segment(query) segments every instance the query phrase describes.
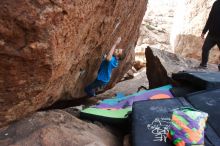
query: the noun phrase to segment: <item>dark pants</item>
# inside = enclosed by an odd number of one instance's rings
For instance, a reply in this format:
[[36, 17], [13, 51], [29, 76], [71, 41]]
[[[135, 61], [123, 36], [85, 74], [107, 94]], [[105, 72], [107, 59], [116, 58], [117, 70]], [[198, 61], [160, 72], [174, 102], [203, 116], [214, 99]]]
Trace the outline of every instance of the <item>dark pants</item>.
[[85, 88], [84, 90], [87, 94], [90, 98], [91, 97], [96, 96], [96, 90], [99, 88], [103, 88], [108, 84], [104, 82], [96, 79], [95, 81], [94, 81]]
[[220, 38], [216, 38], [212, 36], [209, 34], [208, 35], [206, 38], [202, 48], [202, 59], [201, 64], [202, 66], [206, 66], [207, 64], [210, 50], [216, 45], [219, 47], [220, 50]]

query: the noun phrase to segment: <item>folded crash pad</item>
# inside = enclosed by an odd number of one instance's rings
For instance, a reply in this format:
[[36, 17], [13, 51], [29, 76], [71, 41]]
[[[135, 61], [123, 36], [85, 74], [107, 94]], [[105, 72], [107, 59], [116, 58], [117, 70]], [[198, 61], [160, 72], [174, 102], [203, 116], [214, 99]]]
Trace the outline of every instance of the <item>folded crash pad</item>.
[[195, 88], [203, 90], [207, 89], [220, 87], [220, 72], [178, 72], [180, 73], [173, 74], [172, 77], [175, 80], [181, 82], [179, 83], [187, 84], [194, 87]]
[[[191, 105], [183, 98], [175, 98], [171, 99], [161, 100], [141, 101], [133, 103], [132, 112], [132, 140], [133, 146], [172, 146], [171, 142], [167, 139], [167, 134], [169, 130], [170, 126], [172, 111], [175, 109], [183, 107], [191, 107]], [[207, 126], [208, 134], [209, 137], [216, 136], [216, 134], [214, 130], [209, 126]], [[217, 144], [211, 141], [206, 134], [205, 141], [206, 146], [216, 145]]]

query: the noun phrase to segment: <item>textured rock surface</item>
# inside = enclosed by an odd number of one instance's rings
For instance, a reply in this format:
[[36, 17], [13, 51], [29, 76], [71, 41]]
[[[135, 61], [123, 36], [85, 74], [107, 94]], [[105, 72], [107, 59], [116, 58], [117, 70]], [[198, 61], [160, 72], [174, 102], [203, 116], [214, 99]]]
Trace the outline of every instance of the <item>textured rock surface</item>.
[[121, 92], [125, 94], [126, 95], [132, 94], [138, 91], [138, 90], [140, 86], [144, 86], [144, 87], [148, 88], [148, 81], [146, 75], [146, 70], [147, 69], [143, 68], [136, 73], [134, 73], [134, 78], [132, 79], [121, 82], [120, 82], [113, 88], [101, 94], [97, 95], [97, 98], [100, 99], [105, 99], [110, 97], [114, 97], [116, 93]]
[[170, 78], [167, 74], [167, 72], [163, 65], [162, 64], [159, 57], [154, 55], [154, 54], [153, 50], [149, 47], [147, 47], [145, 51], [146, 61], [147, 65], [146, 63], [147, 68], [146, 71], [147, 77], [149, 81], [149, 87], [150, 89], [159, 87], [165, 85], [172, 83]]
[[[60, 101], [54, 104], [48, 108], [46, 109], [63, 109], [69, 107], [74, 107], [74, 108], [70, 108], [70, 111], [75, 108], [77, 109], [81, 108], [84, 106], [86, 107], [94, 105], [100, 102], [100, 100], [108, 99], [112, 97], [115, 97], [116, 93], [123, 93], [124, 95], [128, 95], [132, 94], [136, 92], [140, 89], [140, 90], [145, 88], [140, 88], [141, 86], [144, 87], [148, 88], [148, 81], [146, 75], [146, 68], [143, 68], [135, 73], [134, 72], [134, 77], [131, 79], [122, 81], [118, 83], [112, 88], [104, 92], [99, 94], [95, 97], [91, 98], [82, 99], [71, 101], [66, 100]], [[75, 113], [73, 112], [71, 112], [71, 114]], [[74, 114], [76, 116], [79, 114]]]
[[136, 48], [136, 52], [138, 53], [143, 52], [143, 57], [144, 55], [145, 49], [148, 45], [152, 47], [159, 48], [159, 49], [173, 52], [173, 50], [171, 50], [170, 43], [170, 34], [173, 23], [174, 13], [178, 1], [176, 0], [149, 0], [148, 3], [146, 12], [140, 28], [140, 35]]
[[119, 47], [126, 49], [126, 58], [122, 61], [118, 70], [115, 70], [112, 82], [109, 86], [112, 86], [127, 72], [134, 57], [134, 49], [137, 40], [140, 24], [146, 9], [146, 0], [75, 0], [76, 1], [68, 0], [6, 0], [0, 2], [0, 97], [0, 126], [34, 111], [43, 106], [48, 106], [57, 100], [62, 97], [70, 99], [77, 98], [84, 95], [83, 88], [95, 78], [103, 54], [109, 51], [117, 37], [122, 36], [122, 41]]
[[[180, 54], [186, 57], [189, 57], [199, 59], [201, 58], [201, 48], [203, 44], [204, 41], [200, 38], [203, 28], [204, 27], [210, 11], [213, 4], [215, 0], [185, 0], [183, 1], [178, 1], [179, 3], [179, 7], [177, 7], [177, 9], [174, 20], [174, 24], [171, 37], [171, 41], [172, 45], [175, 50], [175, 52]], [[210, 62], [215, 63], [219, 60], [219, 51], [216, 46], [211, 52], [210, 57]]]
[[[166, 51], [158, 50], [160, 49], [155, 49], [148, 47], [147, 47], [145, 51], [145, 54], [147, 63], [147, 67], [146, 71], [147, 77], [149, 81], [149, 87], [150, 89], [158, 87], [169, 84], [173, 82], [171, 78], [172, 73], [176, 73], [180, 71], [197, 71], [195, 70], [201, 71], [205, 71], [205, 70], [197, 68], [197, 67], [199, 64], [199, 62], [197, 60], [193, 59], [185, 59], [179, 55], [174, 54]], [[207, 70], [210, 71], [217, 71], [217, 66], [210, 63]]]
[[80, 120], [68, 113], [63, 111], [51, 111], [47, 112], [42, 112], [36, 113], [31, 116], [21, 120], [18, 122], [13, 123], [9, 126], [1, 128], [0, 131], [0, 145], [3, 146], [120, 146], [119, 138], [113, 135], [108, 128], [98, 126], [94, 124], [85, 122]]

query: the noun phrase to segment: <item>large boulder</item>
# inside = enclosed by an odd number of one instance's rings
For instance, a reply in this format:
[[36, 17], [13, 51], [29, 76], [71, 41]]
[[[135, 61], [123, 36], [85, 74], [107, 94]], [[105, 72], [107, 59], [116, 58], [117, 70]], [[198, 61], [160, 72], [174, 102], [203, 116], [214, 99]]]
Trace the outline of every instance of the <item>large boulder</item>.
[[3, 146], [61, 146], [121, 146], [120, 137], [116, 136], [114, 132], [110, 129], [103, 126], [99, 126], [92, 123], [88, 123], [81, 120], [64, 111], [58, 110], [56, 111], [40, 112], [36, 113], [29, 117], [23, 119], [17, 122], [13, 123], [9, 126], [1, 128], [0, 131], [0, 145]]
[[[213, 4], [215, 0], [184, 0], [182, 1], [178, 1], [179, 5], [177, 8], [174, 20], [174, 24], [172, 29], [171, 40], [171, 44], [176, 53], [178, 53], [185, 57], [195, 58], [200, 60], [201, 58], [201, 50], [204, 40], [201, 39], [200, 36], [205, 25], [210, 11]], [[210, 56], [210, 63], [217, 63], [219, 60], [219, 51], [217, 47], [216, 47], [211, 51]]]
[[0, 126], [30, 113], [44, 106], [50, 105], [61, 98], [66, 99], [71, 99], [78, 98], [84, 95], [83, 88], [93, 80], [95, 79], [102, 55], [110, 50], [117, 38], [121, 35], [122, 41], [119, 47], [125, 50], [126, 57], [121, 63], [119, 68], [114, 73], [110, 86], [112, 86], [127, 72], [134, 57], [134, 48], [136, 44], [139, 32], [139, 28], [146, 9], [146, 0], [98, 0], [94, 1], [82, 0], [22, 0], [6, 0], [0, 2], [0, 97]]

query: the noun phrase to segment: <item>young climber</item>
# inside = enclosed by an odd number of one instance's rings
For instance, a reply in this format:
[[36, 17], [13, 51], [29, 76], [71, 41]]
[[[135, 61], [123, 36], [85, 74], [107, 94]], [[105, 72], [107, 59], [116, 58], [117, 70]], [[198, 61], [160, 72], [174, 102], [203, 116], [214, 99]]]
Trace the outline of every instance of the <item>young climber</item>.
[[[217, 43], [217, 45], [220, 50], [220, 16], [219, 18], [220, 12], [220, 0], [216, 0], [213, 5], [208, 19], [201, 35], [201, 38], [204, 39], [204, 37], [207, 31], [209, 31], [202, 48], [202, 60], [199, 67], [204, 68], [208, 67], [207, 66], [208, 59], [209, 55], [209, 52], [213, 46], [214, 47]], [[220, 71], [220, 63], [218, 66]]]
[[90, 98], [91, 97], [96, 96], [96, 95], [95, 91], [99, 88], [103, 88], [104, 87], [109, 83], [111, 76], [112, 70], [117, 67], [118, 67], [118, 61], [122, 56], [122, 49], [116, 49], [116, 46], [120, 43], [121, 39], [121, 37], [119, 37], [116, 42], [111, 49], [107, 55], [105, 55], [99, 69], [97, 77], [93, 82], [86, 87], [85, 88], [84, 90]]

